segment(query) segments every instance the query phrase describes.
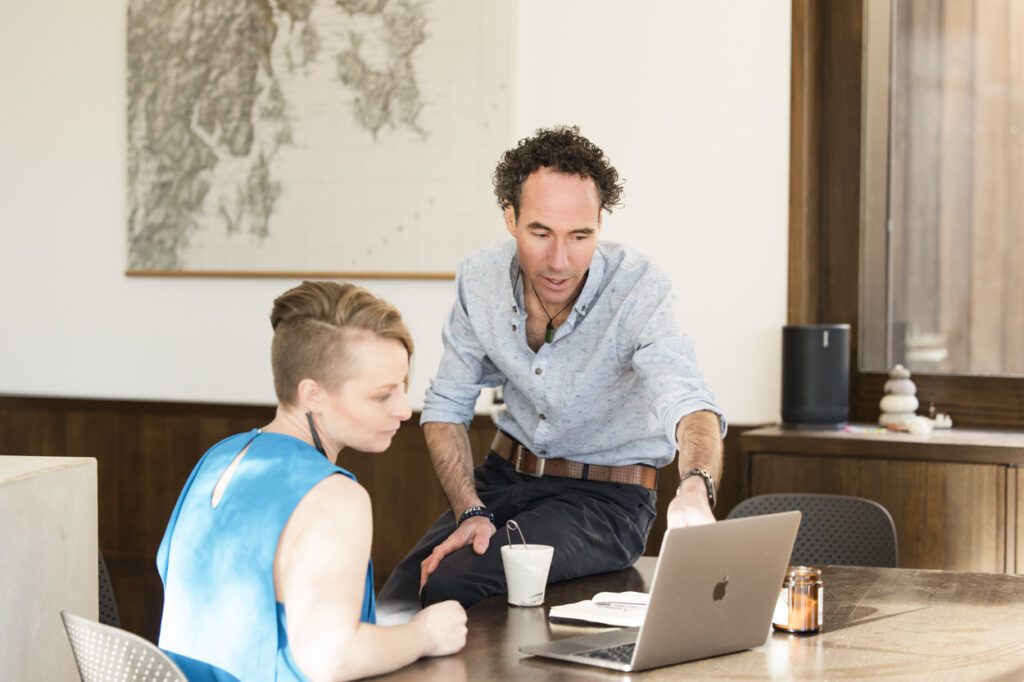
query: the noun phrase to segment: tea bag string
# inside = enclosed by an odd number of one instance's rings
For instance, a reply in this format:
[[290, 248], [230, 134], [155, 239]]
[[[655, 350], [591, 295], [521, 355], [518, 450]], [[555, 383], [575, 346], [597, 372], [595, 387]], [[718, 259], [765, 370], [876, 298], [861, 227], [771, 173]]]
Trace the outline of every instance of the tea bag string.
[[508, 540], [508, 545], [514, 547], [511, 537], [511, 531], [514, 530], [519, 533], [522, 543], [524, 549], [528, 549], [528, 545], [525, 541], [525, 537], [519, 525], [513, 520], [509, 520], [506, 524], [506, 532]]

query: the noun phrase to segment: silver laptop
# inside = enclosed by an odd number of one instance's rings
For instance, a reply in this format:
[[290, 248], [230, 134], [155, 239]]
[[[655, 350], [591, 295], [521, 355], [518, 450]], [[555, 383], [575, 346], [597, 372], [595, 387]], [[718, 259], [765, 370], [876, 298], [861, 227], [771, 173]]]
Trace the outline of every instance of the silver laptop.
[[800, 522], [800, 511], [729, 520], [690, 528], [670, 529], [665, 534], [650, 590], [649, 604], [641, 628], [626, 628], [521, 647], [523, 653], [624, 671], [637, 671], [719, 655], [764, 645], [771, 631], [771, 620]]

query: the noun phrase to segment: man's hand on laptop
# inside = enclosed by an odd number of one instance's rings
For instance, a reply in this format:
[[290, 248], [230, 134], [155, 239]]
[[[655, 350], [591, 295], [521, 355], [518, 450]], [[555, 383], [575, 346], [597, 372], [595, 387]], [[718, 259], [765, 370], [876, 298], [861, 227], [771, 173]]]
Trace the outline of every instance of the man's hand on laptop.
[[711, 510], [705, 485], [702, 479], [697, 476], [691, 476], [681, 485], [677, 494], [668, 506], [667, 515], [667, 524], [668, 528], [686, 527], [714, 523], [716, 519]]
[[420, 590], [422, 590], [428, 578], [437, 568], [447, 555], [461, 548], [471, 544], [475, 553], [481, 555], [487, 550], [491, 536], [497, 531], [488, 518], [481, 516], [476, 516], [467, 519], [451, 533], [448, 538], [434, 548], [430, 555], [421, 562], [421, 571]]

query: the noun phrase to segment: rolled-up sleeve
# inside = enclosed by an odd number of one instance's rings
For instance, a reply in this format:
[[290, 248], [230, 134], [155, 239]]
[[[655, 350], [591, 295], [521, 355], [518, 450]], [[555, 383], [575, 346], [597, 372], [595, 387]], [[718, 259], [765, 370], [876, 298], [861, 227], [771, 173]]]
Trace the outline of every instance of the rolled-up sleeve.
[[432, 422], [461, 423], [468, 426], [473, 417], [475, 404], [483, 388], [496, 386], [504, 383], [504, 378], [487, 356], [471, 324], [465, 298], [463, 294], [464, 278], [463, 266], [460, 266], [456, 279], [456, 299], [442, 330], [443, 352], [437, 373], [426, 390], [420, 425]]
[[676, 428], [682, 418], [694, 412], [705, 410], [718, 415], [722, 437], [726, 434], [727, 426], [725, 417], [715, 400], [696, 361], [692, 340], [679, 330], [673, 308], [672, 295], [667, 286], [658, 296], [645, 297], [649, 303], [634, 311], [633, 327], [640, 329], [632, 341], [632, 366], [642, 381], [653, 411], [661, 424], [669, 442], [676, 447]]

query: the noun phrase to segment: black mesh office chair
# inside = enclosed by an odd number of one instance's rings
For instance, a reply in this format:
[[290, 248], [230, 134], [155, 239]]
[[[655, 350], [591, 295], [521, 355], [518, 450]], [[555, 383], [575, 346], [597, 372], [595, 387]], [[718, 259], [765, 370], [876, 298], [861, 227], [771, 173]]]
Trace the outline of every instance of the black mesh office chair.
[[740, 503], [728, 514], [728, 518], [737, 518], [795, 510], [801, 511], [803, 515], [791, 558], [791, 564], [811, 565], [822, 564], [887, 567], [898, 567], [898, 552], [896, 528], [889, 512], [877, 502], [858, 497], [820, 494], [789, 493], [754, 496]]
[[120, 622], [118, 609], [110, 578], [102, 552], [98, 550], [98, 570], [99, 622], [106, 625], [120, 628]]

